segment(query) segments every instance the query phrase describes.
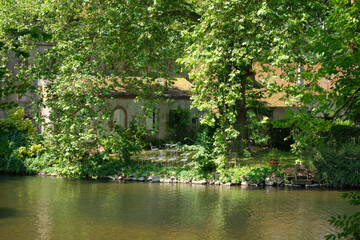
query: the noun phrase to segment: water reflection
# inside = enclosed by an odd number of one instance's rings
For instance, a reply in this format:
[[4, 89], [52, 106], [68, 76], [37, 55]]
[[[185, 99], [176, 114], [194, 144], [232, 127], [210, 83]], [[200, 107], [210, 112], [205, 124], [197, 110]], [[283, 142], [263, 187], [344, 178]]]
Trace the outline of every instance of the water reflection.
[[[154, 238], [159, 239], [320, 239], [329, 232], [333, 231], [326, 222], [329, 216], [341, 213], [351, 213], [354, 209], [345, 204], [340, 197], [341, 193], [336, 191], [319, 191], [295, 190], [276, 188], [225, 187], [178, 184], [156, 184], [138, 183], [122, 184], [110, 182], [92, 181], [79, 181], [51, 178], [0, 176], [0, 236], [5, 239], [103, 239], [107, 238], [132, 239]], [[12, 209], [17, 216], [16, 218], [1, 218], [1, 209]]]
[[9, 208], [0, 208], [0, 219], [5, 218], [13, 218], [19, 216], [19, 212], [17, 210]]

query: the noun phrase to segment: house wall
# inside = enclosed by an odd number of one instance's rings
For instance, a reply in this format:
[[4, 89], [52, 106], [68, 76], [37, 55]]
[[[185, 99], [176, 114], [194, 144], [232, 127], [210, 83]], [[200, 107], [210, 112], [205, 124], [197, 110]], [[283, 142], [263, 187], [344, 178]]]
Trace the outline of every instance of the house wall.
[[273, 111], [273, 115], [272, 118], [274, 121], [278, 120], [286, 118], [285, 117], [285, 115], [286, 111], [284, 107], [275, 107]]
[[[38, 99], [37, 92], [28, 92], [24, 94], [16, 94], [18, 93], [11, 94], [5, 97], [4, 102], [13, 102], [24, 108], [25, 113], [25, 117], [30, 119], [34, 124], [37, 128], [38, 132], [41, 132], [41, 129], [39, 125], [35, 123], [35, 120], [33, 116], [34, 107], [33, 107], [32, 103]], [[37, 53], [45, 51], [48, 48], [54, 45], [47, 43], [40, 43], [42, 42], [36, 44], [36, 46], [30, 53], [30, 57], [26, 60], [16, 57], [13, 53], [7, 56], [8, 58], [7, 68], [8, 68], [11, 74], [12, 78], [16, 78], [20, 68], [24, 67], [27, 68]], [[6, 114], [4, 110], [0, 110], [0, 118], [5, 118]], [[33, 86], [40, 86], [39, 81], [35, 81], [30, 84]]]
[[[272, 114], [272, 118], [274, 121], [284, 119], [287, 112], [286, 113], [286, 108], [284, 107], [275, 107], [273, 110]], [[298, 110], [295, 108], [289, 108], [292, 110], [296, 112]]]
[[[158, 114], [156, 114], [155, 118], [155, 122], [158, 126], [157, 132], [154, 136], [154, 138], [161, 139], [165, 139], [168, 137], [168, 133], [167, 129], [172, 126], [168, 126], [169, 118], [169, 111], [178, 107], [185, 109], [189, 109], [191, 104], [190, 99], [175, 99], [171, 102], [161, 102], [157, 107]], [[108, 100], [108, 107], [113, 113], [118, 109], [124, 113], [123, 115], [125, 119], [121, 119], [120, 123], [123, 127], [127, 128], [132, 121], [134, 121], [137, 116], [141, 116], [144, 117], [144, 113], [142, 109], [144, 102], [135, 102], [134, 99], [126, 98], [116, 98], [112, 100]], [[151, 129], [149, 127], [153, 121], [152, 116], [149, 116], [143, 124], [147, 126], [147, 129], [150, 133]], [[191, 110], [191, 117], [195, 116], [196, 110]], [[150, 121], [147, 125], [146, 121]]]

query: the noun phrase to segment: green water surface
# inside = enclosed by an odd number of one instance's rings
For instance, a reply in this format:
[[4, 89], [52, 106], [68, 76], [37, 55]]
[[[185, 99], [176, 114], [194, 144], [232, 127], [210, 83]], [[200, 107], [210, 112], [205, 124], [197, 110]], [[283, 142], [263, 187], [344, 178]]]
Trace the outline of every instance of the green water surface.
[[341, 199], [341, 191], [271, 188], [204, 186], [184, 184], [121, 183], [105, 181], [76, 180], [31, 176], [14, 176], [0, 175], [0, 239], [103, 239], [291, 239], [323, 239], [326, 234], [335, 231], [327, 222], [330, 216], [344, 213], [351, 214], [357, 209], [349, 206], [346, 201]]

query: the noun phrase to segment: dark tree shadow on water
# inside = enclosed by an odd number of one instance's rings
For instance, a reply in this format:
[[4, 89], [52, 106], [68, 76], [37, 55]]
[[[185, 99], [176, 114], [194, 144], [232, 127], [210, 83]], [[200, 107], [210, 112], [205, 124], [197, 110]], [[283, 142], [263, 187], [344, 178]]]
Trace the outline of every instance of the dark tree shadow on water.
[[19, 215], [19, 211], [9, 208], [1, 208], [0, 206], [0, 219], [11, 218], [18, 217]]

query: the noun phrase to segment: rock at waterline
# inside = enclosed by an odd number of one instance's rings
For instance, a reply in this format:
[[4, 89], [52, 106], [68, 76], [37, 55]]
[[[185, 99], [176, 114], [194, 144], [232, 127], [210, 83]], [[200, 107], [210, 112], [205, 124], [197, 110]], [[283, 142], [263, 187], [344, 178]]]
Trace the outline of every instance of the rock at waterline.
[[143, 177], [139, 177], [137, 180], [141, 182], [145, 181], [145, 178]]
[[193, 180], [192, 183], [195, 184], [204, 185], [208, 183], [207, 180], [201, 180], [197, 181]]
[[148, 179], [148, 181], [155, 182], [160, 182], [160, 176], [158, 175], [156, 176], [150, 176]]
[[319, 187], [320, 187], [320, 184], [306, 184], [305, 187], [316, 187], [314, 188]]
[[223, 183], [222, 186], [231, 186], [231, 182], [226, 182], [228, 183]]
[[274, 186], [275, 184], [275, 182], [271, 180], [265, 180], [265, 185], [268, 186]]

